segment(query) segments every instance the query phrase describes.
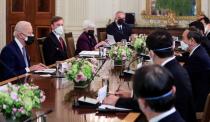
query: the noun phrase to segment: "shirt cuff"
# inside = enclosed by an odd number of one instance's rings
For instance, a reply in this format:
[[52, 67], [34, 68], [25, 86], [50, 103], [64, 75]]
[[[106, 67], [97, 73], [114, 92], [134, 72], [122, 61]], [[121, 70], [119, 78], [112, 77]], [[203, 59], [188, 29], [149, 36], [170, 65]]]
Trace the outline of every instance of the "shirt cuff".
[[29, 67], [26, 67], [25, 69], [27, 73], [30, 72], [30, 71]]

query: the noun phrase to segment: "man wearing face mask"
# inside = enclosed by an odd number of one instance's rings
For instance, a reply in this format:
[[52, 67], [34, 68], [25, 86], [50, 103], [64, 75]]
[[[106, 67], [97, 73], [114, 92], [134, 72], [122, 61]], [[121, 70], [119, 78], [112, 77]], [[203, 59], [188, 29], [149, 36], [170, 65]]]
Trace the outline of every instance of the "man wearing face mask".
[[94, 35], [95, 24], [91, 21], [90, 20], [86, 20], [83, 22], [83, 26], [84, 32], [79, 36], [76, 46], [76, 50], [75, 54], [77, 55], [82, 51], [91, 51], [96, 49], [93, 47], [95, 47], [97, 43]]
[[139, 105], [141, 110], [144, 114], [149, 122], [186, 122], [182, 118], [179, 113], [176, 109], [174, 105], [175, 103], [175, 98], [176, 88], [174, 84], [175, 80], [170, 72], [164, 68], [160, 66], [156, 65], [148, 65], [150, 66], [145, 66], [137, 70], [134, 76], [133, 81], [133, 88], [135, 97], [138, 102]]
[[45, 65], [41, 64], [30, 66], [30, 60], [26, 47], [26, 45], [29, 45], [33, 43], [34, 41], [33, 29], [32, 28], [31, 23], [30, 23], [26, 21], [19, 21], [16, 25], [14, 31], [13, 36], [14, 34], [14, 40], [9, 43], [8, 45], [3, 48], [1, 53], [0, 56], [0, 61], [3, 62], [4, 66], [4, 70], [5, 71], [1, 72], [3, 79], [6, 79], [23, 74], [31, 71], [44, 69], [47, 68]]
[[121, 11], [117, 11], [119, 12], [116, 12], [115, 17], [115, 21], [111, 23], [111, 24], [107, 26], [106, 33], [107, 31], [107, 36], [111, 35], [112, 36], [114, 37], [115, 42], [119, 42], [123, 39], [126, 39], [128, 42], [129, 40], [130, 35], [131, 37], [132, 31], [131, 27], [127, 24], [125, 22], [125, 13]]
[[210, 82], [209, 84], [210, 78], [210, 58], [207, 52], [201, 44], [202, 35], [199, 32], [191, 30], [186, 30], [183, 35], [185, 39], [183, 39], [183, 43], [185, 43], [187, 50], [189, 54], [184, 63], [184, 66], [187, 70], [191, 80], [193, 93], [195, 101], [196, 111], [199, 112], [204, 110], [204, 106], [206, 99], [207, 96], [210, 91]]
[[[149, 50], [150, 56], [154, 64], [157, 64], [163, 67], [164, 67], [174, 76], [175, 80], [174, 85], [175, 83], [176, 91], [176, 99], [175, 106], [177, 110], [181, 115], [183, 119], [187, 122], [196, 122], [195, 113], [193, 99], [192, 88], [189, 76], [187, 72], [179, 63], [175, 58], [174, 53], [174, 42], [172, 36], [167, 31], [163, 30], [157, 30], [149, 35], [146, 40], [146, 45]], [[104, 101], [104, 103], [114, 105], [118, 107], [124, 107], [132, 109], [136, 111], [138, 107], [137, 101], [131, 98], [124, 98], [117, 96], [108, 96]]]
[[61, 61], [67, 59], [67, 48], [63, 38], [62, 37], [64, 33], [63, 25], [64, 21], [62, 17], [56, 16], [54, 16], [51, 21], [51, 27], [52, 31], [49, 35], [45, 40], [43, 46], [43, 52], [46, 65], [50, 65], [55, 63], [57, 61]]

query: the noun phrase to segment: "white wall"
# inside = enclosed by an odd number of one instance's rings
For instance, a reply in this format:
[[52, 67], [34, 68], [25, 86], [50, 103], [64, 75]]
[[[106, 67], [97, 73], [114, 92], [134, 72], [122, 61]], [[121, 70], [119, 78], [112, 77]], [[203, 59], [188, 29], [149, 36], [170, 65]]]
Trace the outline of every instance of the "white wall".
[[[90, 19], [96, 22], [97, 27], [105, 27], [109, 19], [113, 19], [114, 13], [118, 10], [122, 10], [126, 12], [135, 12], [136, 16], [137, 23], [140, 24], [144, 24], [148, 21], [146, 21], [142, 19], [140, 13], [141, 15], [142, 10], [145, 10], [146, 4], [146, 0], [56, 0], [56, 15], [58, 15], [64, 17], [65, 21], [65, 31], [67, 32], [72, 31], [75, 39], [75, 41], [82, 31], [82, 27], [81, 26], [84, 19]], [[210, 10], [208, 9], [210, 6], [210, 2], [207, 0], [201, 0], [202, 2], [202, 10], [205, 14], [210, 16]]]

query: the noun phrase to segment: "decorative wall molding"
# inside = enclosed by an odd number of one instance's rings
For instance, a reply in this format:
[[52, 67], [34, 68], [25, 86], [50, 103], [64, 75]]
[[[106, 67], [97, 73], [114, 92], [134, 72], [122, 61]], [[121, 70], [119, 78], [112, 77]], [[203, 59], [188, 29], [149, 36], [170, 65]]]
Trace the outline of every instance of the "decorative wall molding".
[[6, 43], [6, 0], [0, 0], [0, 14], [1, 18], [0, 29], [0, 52], [1, 50], [5, 45]]

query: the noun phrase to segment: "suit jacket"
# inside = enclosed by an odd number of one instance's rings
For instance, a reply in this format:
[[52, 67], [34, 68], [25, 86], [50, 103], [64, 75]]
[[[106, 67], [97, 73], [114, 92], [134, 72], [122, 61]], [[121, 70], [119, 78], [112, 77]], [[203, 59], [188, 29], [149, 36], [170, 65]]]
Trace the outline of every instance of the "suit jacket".
[[[171, 72], [175, 79], [176, 93], [176, 99], [175, 106], [177, 110], [181, 115], [183, 119], [187, 122], [194, 122], [196, 121], [195, 114], [193, 99], [191, 83], [188, 75], [186, 70], [174, 59], [167, 63], [163, 66]], [[117, 107], [123, 107], [131, 109], [135, 111], [140, 111], [139, 108], [138, 102], [136, 100], [129, 98], [119, 98], [119, 99], [116, 104]]]
[[209, 32], [208, 37], [206, 36], [204, 36], [201, 42], [201, 44], [206, 50], [209, 56], [210, 56], [210, 34]]
[[196, 111], [203, 111], [206, 99], [207, 96], [210, 91], [210, 58], [207, 53], [205, 49], [201, 46], [199, 46], [193, 53], [188, 59], [185, 63], [184, 66], [187, 70], [189, 74], [192, 84], [192, 88], [195, 101], [196, 109]]
[[45, 40], [43, 44], [43, 52], [46, 65], [50, 65], [55, 63], [56, 61], [60, 61], [64, 60], [68, 58], [67, 55], [67, 51], [66, 46], [64, 46], [64, 50], [63, 50], [59, 41], [56, 36], [52, 31], [47, 38]]
[[[1, 76], [3, 80], [13, 77], [17, 75], [20, 75], [26, 73], [26, 69], [25, 71], [26, 66], [23, 55], [20, 49], [15, 41], [13, 41], [15, 40], [11, 41], [8, 45], [3, 48], [1, 53], [0, 56], [0, 60], [1, 60], [3, 64], [2, 63], [2, 67], [4, 67], [4, 69], [2, 73], [1, 71], [2, 76]], [[30, 66], [29, 55], [28, 57], [28, 52], [26, 51], [27, 58], [29, 66]]]
[[107, 34], [112, 35], [113, 35], [116, 42], [119, 42], [123, 39], [127, 39], [125, 40], [129, 41], [129, 36], [131, 36], [132, 32], [132, 31], [131, 27], [127, 24], [123, 23], [125, 24], [122, 24], [122, 31], [120, 31], [116, 23], [117, 22], [112, 22], [111, 24], [107, 26], [106, 30]]
[[174, 113], [160, 120], [159, 122], [185, 122], [182, 118], [178, 112], [174, 112]]
[[90, 51], [94, 50], [95, 45], [97, 44], [96, 41], [95, 37], [93, 37], [89, 36], [86, 32], [83, 32], [80, 36], [77, 41], [75, 54], [78, 55], [80, 52], [85, 50], [86, 51]]

